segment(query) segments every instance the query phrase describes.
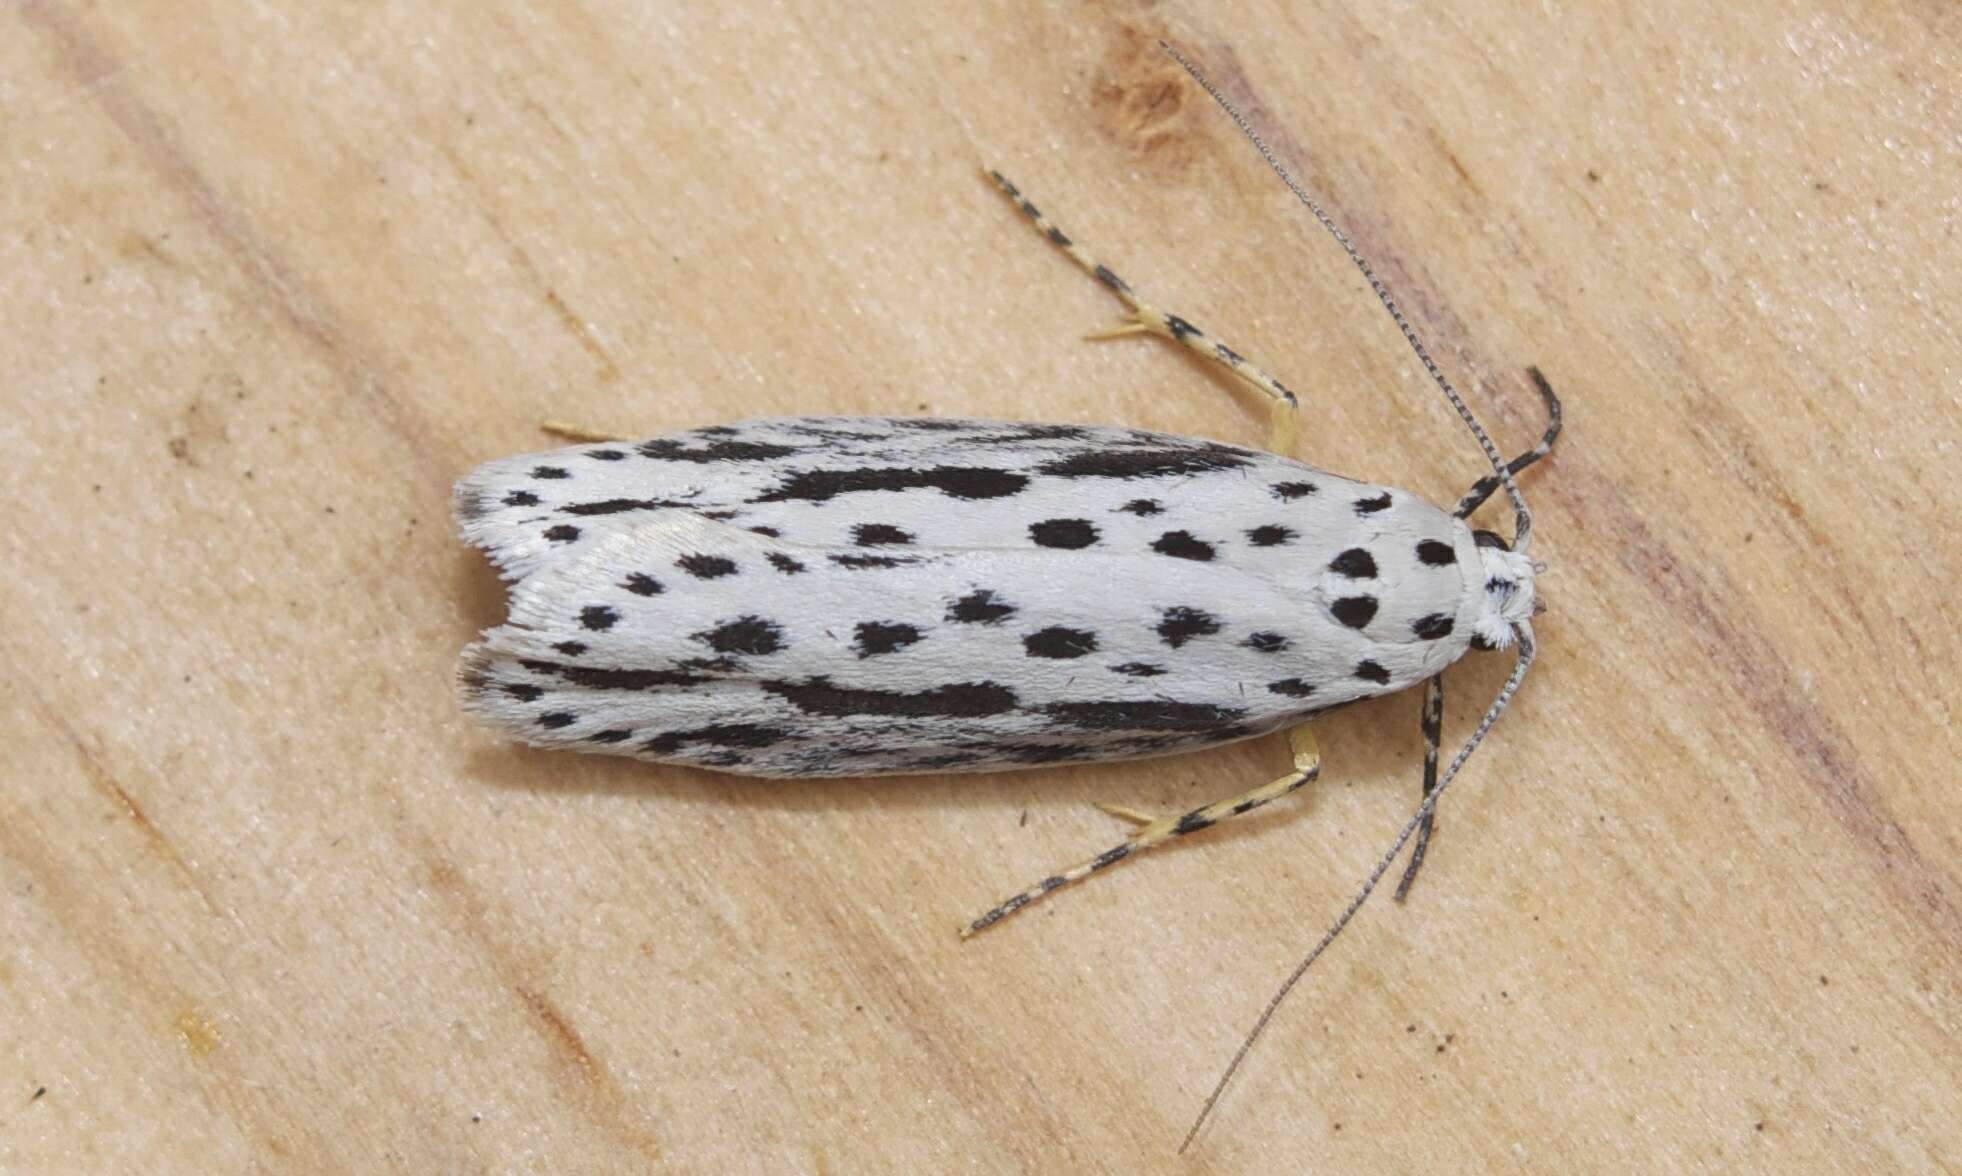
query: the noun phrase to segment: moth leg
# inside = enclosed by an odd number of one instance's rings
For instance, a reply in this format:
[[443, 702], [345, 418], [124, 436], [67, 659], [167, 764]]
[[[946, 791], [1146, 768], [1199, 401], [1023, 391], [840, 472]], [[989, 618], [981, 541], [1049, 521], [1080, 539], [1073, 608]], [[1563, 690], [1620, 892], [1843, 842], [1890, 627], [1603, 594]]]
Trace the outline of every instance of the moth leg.
[[1136, 825], [1143, 826], [1155, 823], [1162, 818], [1156, 814], [1124, 805], [1099, 802], [1094, 806], [1109, 815]]
[[1164, 312], [1141, 298], [1128, 283], [1098, 261], [1051, 222], [1000, 172], [989, 170], [988, 175], [1049, 240], [1117, 296], [1131, 309], [1117, 327], [1087, 336], [1092, 339], [1107, 339], [1145, 333], [1156, 334], [1179, 344], [1220, 365], [1265, 397], [1268, 404], [1268, 450], [1284, 455], [1292, 452], [1300, 428], [1297, 397], [1275, 378], [1182, 317]]
[[[1291, 793], [1317, 777], [1320, 764], [1319, 749], [1310, 727], [1305, 722], [1287, 733], [1294, 766], [1288, 774], [1239, 795], [1190, 810], [1179, 816], [1154, 819], [1134, 831], [1127, 839], [1094, 858], [1050, 876], [972, 921], [961, 933], [965, 939], [1065, 885], [1083, 879], [1122, 860], [1172, 840], [1244, 814]], [[1145, 815], [1116, 806], [1108, 807], [1127, 819]]]
[[[1422, 796], [1426, 800], [1437, 787], [1439, 748], [1441, 739], [1442, 697], [1442, 674], [1427, 680], [1423, 701], [1421, 722], [1424, 745]], [[1398, 903], [1404, 900], [1423, 863], [1434, 824], [1434, 811], [1426, 816], [1416, 832], [1411, 858], [1393, 896]]]
[[593, 429], [574, 423], [552, 420], [541, 421], [539, 427], [544, 432], [578, 443], [605, 442], [622, 442], [630, 439], [606, 431]]

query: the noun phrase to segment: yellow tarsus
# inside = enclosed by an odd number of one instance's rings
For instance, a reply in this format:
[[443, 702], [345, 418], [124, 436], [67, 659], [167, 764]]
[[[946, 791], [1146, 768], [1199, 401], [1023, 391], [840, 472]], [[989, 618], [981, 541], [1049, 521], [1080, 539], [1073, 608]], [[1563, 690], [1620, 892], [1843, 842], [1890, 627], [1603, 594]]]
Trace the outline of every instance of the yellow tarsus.
[[1159, 335], [1224, 368], [1270, 401], [1267, 441], [1268, 451], [1289, 456], [1298, 437], [1298, 404], [1293, 394], [1272, 376], [1185, 319], [1168, 314], [1142, 299], [1134, 289], [1042, 214], [1015, 185], [997, 171], [983, 167], [984, 174], [1013, 201], [1034, 226], [1083, 270], [1093, 276], [1131, 309], [1119, 325], [1084, 336], [1091, 340], [1110, 340], [1148, 333]]
[[1287, 774], [1235, 796], [1212, 803], [1174, 817], [1154, 817], [1126, 806], [1099, 803], [1098, 808], [1121, 819], [1144, 823], [1123, 841], [1095, 857], [1058, 872], [1000, 904], [961, 929], [963, 940], [1063, 887], [1166, 842], [1254, 810], [1303, 786], [1319, 774], [1319, 748], [1308, 725], [1304, 723], [1288, 731], [1294, 769]]
[[552, 420], [541, 421], [539, 427], [544, 432], [578, 443], [611, 442], [623, 441], [627, 439], [618, 435], [567, 422]]

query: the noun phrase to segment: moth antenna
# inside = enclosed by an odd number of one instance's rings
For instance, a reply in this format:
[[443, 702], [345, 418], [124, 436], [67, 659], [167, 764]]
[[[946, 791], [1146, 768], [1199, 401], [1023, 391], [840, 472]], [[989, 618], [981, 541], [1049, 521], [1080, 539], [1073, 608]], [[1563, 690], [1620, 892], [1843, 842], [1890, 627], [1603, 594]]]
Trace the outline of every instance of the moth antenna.
[[[1534, 659], [1536, 647], [1529, 622], [1520, 621], [1514, 627], [1519, 652], [1515, 666], [1472, 733], [1348, 903], [1315, 946], [1310, 949], [1269, 1000], [1206, 1099], [1177, 1150], [1185, 1152], [1211, 1114], [1228, 1085], [1284, 1000], [1362, 907], [1416, 831], [1434, 811], [1441, 796], [1509, 704]], [[1514, 471], [1424, 345], [1383, 282], [1338, 225], [1289, 173], [1248, 120], [1191, 61], [1163, 40], [1159, 46], [1218, 104], [1300, 203], [1334, 239], [1360, 271], [1437, 387], [1471, 432], [1492, 467], [1494, 481], [1505, 490], [1515, 512], [1514, 551], [1525, 551], [1531, 536], [1531, 512], [1513, 477]], [[1517, 463], [1520, 470], [1542, 455], [1559, 429], [1558, 400], [1536, 370], [1531, 374], [1547, 402], [1552, 421], [1543, 442]]]
[[1350, 901], [1316, 945], [1302, 959], [1270, 999], [1212, 1089], [1177, 1150], [1183, 1155], [1211, 1114], [1224, 1091], [1284, 1000], [1367, 900], [1421, 823], [1434, 811], [1439, 798], [1509, 704], [1534, 659], [1536, 646], [1530, 624], [1522, 621], [1513, 627], [1518, 643], [1518, 658], [1512, 671], [1474, 731], [1440, 776], [1437, 787], [1429, 793], [1404, 826]]
[[1237, 107], [1192, 63], [1168, 42], [1160, 41], [1160, 48], [1189, 74], [1224, 111], [1280, 179], [1346, 253], [1365, 278], [1436, 385], [1472, 433], [1515, 509], [1515, 533], [1512, 550], [1527, 551], [1531, 529], [1531, 512], [1499, 450], [1419, 338], [1387, 288], [1341, 228], [1296, 181]]

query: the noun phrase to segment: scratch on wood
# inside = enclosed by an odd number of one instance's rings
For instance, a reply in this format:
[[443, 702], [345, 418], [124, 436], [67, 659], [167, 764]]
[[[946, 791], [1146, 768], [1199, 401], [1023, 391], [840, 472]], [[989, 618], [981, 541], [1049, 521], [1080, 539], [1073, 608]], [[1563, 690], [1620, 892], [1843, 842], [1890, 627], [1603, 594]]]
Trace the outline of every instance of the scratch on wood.
[[[1542, 493], [1559, 499], [1575, 518], [1577, 533], [1609, 536], [1632, 580], [1656, 596], [1689, 633], [1701, 635], [1702, 648], [1761, 722], [1783, 742], [1797, 771], [1857, 845], [1867, 848], [1883, 893], [1949, 951], [1962, 951], [1962, 912], [1948, 891], [1943, 873], [1932, 868], [1907, 831], [1890, 812], [1832, 724], [1797, 683], [1795, 674], [1776, 646], [1745, 619], [1716, 605], [1718, 598], [1747, 599], [1747, 594], [1715, 592], [1699, 568], [1679, 556], [1624, 504], [1620, 490], [1602, 485], [1577, 462], [1568, 460], [1558, 483], [1549, 483]], [[1940, 973], [1952, 991], [1962, 995], [1962, 984], [1952, 970]]]
[[493, 208], [476, 174], [467, 161], [446, 143], [438, 146], [444, 158], [461, 182], [477, 196], [475, 203], [485, 221], [505, 248], [513, 265], [521, 272], [528, 285], [542, 291], [542, 297], [567, 331], [598, 366], [598, 379], [605, 384], [618, 379], [619, 369], [586, 321], [574, 312], [557, 291], [548, 284], [543, 273], [528, 253], [506, 229]]
[[63, 717], [44, 701], [37, 698], [35, 705], [42, 719], [69, 743], [84, 777], [96, 792], [122, 811], [160, 859], [173, 869], [199, 898], [209, 914], [218, 915], [220, 909], [184, 856], [148, 815], [143, 807], [102, 762], [98, 753]]
[[594, 1058], [580, 1035], [561, 1011], [545, 996], [537, 990], [521, 986], [513, 989], [529, 1011], [544, 1027], [546, 1041], [581, 1071], [588, 1083], [602, 1087], [610, 1084], [610, 1078]]
[[1436, 126], [1427, 124], [1425, 130], [1432, 147], [1444, 158], [1460, 179], [1462, 183], [1477, 200], [1485, 201], [1485, 194], [1456, 153], [1452, 149]]
[[619, 374], [618, 368], [600, 343], [586, 320], [575, 314], [556, 291], [548, 287], [544, 291], [544, 298], [558, 316], [562, 324], [599, 367], [598, 378], [602, 383], [610, 383], [617, 379]]
[[484, 901], [453, 864], [439, 854], [437, 847], [425, 838], [418, 838], [431, 890], [454, 910], [465, 934], [481, 950], [495, 975], [515, 996], [550, 1052], [582, 1078], [572, 1092], [574, 1100], [594, 1123], [633, 1150], [653, 1160], [659, 1157], [662, 1149], [655, 1135], [640, 1121], [646, 1112], [629, 1100], [610, 1071], [596, 1057], [577, 1028], [537, 984], [524, 976], [527, 971], [495, 937]]
[[[385, 369], [367, 350], [356, 345], [349, 330], [244, 216], [225, 200], [192, 159], [179, 148], [169, 124], [124, 81], [119, 63], [88, 31], [83, 20], [48, 0], [27, 0], [14, 10], [56, 47], [81, 86], [134, 148], [144, 163], [180, 193], [203, 226], [288, 326], [313, 345], [342, 383], [369, 402], [386, 425], [422, 453], [441, 457], [449, 442], [439, 441], [421, 418], [395, 397], [377, 373]], [[450, 457], [429, 463], [432, 478], [458, 463]]]

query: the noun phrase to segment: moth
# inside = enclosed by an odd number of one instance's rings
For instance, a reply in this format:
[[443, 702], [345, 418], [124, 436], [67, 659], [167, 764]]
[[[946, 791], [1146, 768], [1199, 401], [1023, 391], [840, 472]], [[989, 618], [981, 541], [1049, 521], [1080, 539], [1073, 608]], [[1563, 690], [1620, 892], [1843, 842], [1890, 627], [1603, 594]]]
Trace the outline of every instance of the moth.
[[[453, 502], [464, 540], [484, 550], [509, 582], [509, 619], [463, 652], [459, 674], [464, 710], [490, 728], [531, 745], [605, 753], [757, 776], [811, 777], [982, 771], [1177, 754], [1288, 729], [1294, 765], [1277, 779], [1174, 817], [1111, 809], [1140, 826], [1119, 844], [1016, 895], [967, 926], [970, 934], [1062, 886], [1164, 842], [1260, 807], [1316, 778], [1320, 757], [1305, 721], [1336, 706], [1424, 685], [1425, 791], [1409, 878], [1420, 860], [1436, 795], [1471, 747], [1439, 778], [1440, 673], [1472, 649], [1521, 648], [1508, 698], [1531, 658], [1536, 566], [1526, 551], [1530, 517], [1511, 476], [1548, 452], [1559, 428], [1559, 400], [1534, 370], [1551, 422], [1536, 447], [1504, 463], [1348, 240], [1295, 188], [1366, 274], [1494, 466], [1450, 511], [1402, 489], [1352, 480], [1291, 459], [1298, 399], [1287, 388], [1187, 319], [1161, 311], [1054, 225], [1000, 173], [989, 174], [1040, 233], [1120, 298], [1130, 314], [1111, 335], [1154, 333], [1220, 364], [1270, 403], [1269, 451], [1131, 428], [934, 418], [809, 416], [745, 420], [623, 442], [606, 440], [488, 462], [458, 481]], [[1515, 540], [1472, 528], [1464, 519], [1500, 487], [1516, 504]]]

